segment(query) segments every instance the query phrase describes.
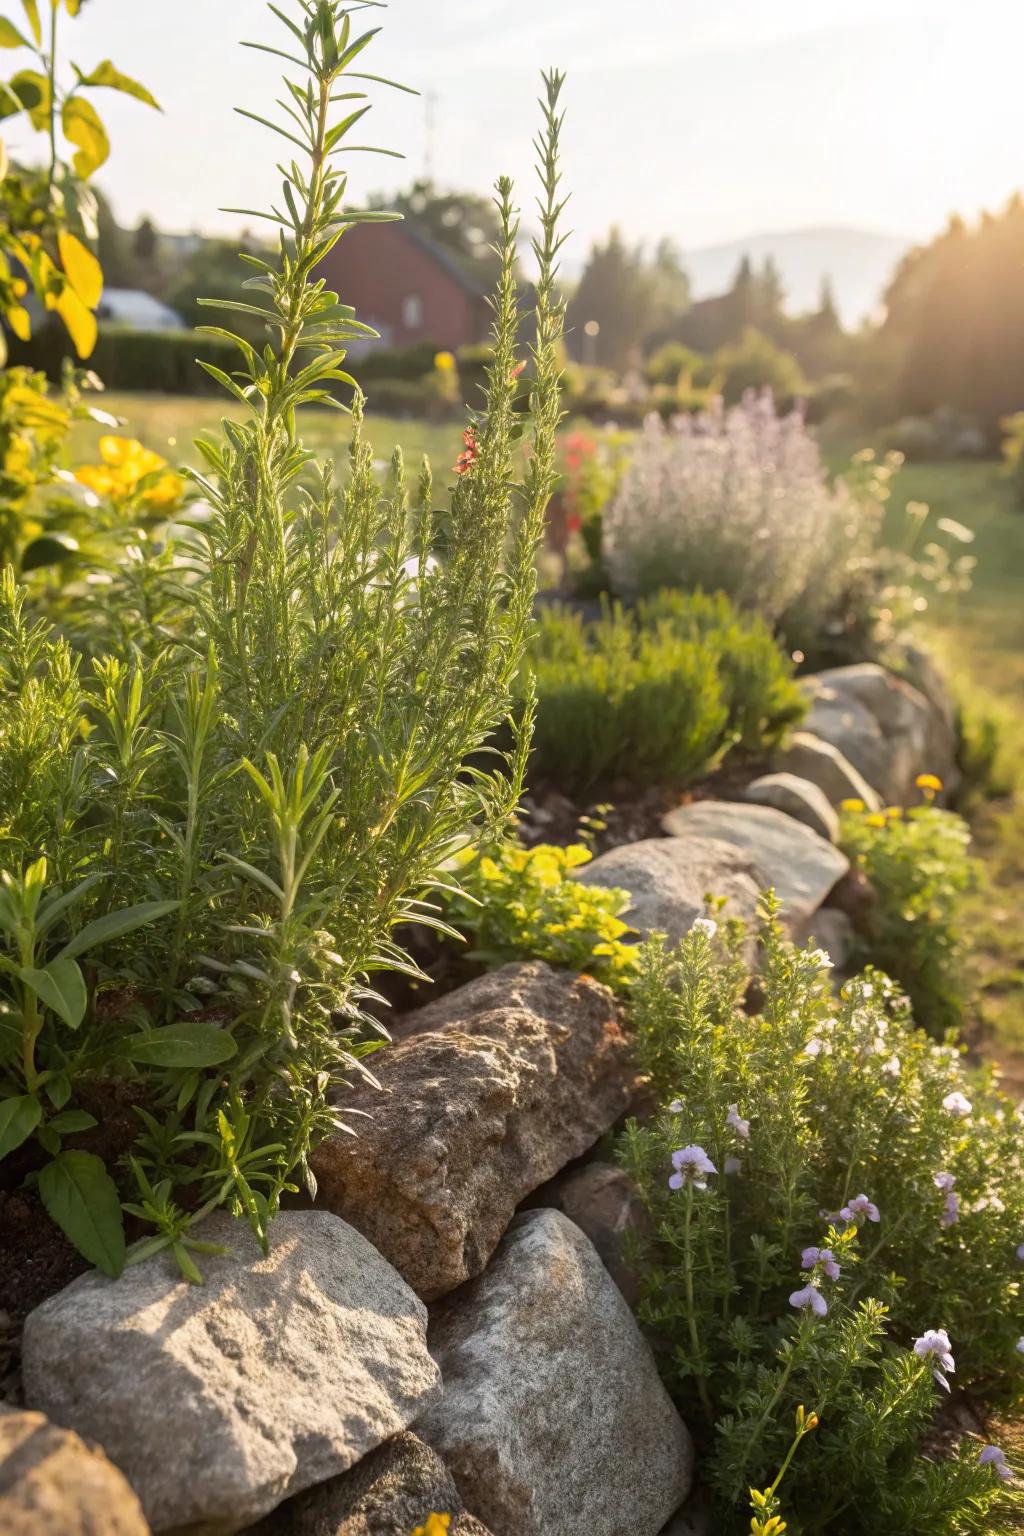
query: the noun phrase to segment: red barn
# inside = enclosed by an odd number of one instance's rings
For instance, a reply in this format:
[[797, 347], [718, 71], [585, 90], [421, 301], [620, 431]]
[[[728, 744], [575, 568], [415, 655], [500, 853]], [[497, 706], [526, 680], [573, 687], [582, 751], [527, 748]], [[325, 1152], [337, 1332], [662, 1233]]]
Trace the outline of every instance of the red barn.
[[450, 351], [486, 339], [491, 317], [482, 289], [455, 259], [406, 221], [352, 226], [338, 242], [317, 271], [343, 303], [353, 305], [359, 320], [376, 328], [385, 346], [404, 347], [428, 341]]

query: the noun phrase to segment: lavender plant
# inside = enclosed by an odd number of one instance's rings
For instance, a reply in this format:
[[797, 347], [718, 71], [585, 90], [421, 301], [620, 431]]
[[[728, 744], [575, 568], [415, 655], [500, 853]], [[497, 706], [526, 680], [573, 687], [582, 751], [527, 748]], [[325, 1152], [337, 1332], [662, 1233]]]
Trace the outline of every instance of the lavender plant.
[[652, 417], [603, 522], [604, 558], [613, 592], [630, 599], [669, 586], [725, 592], [742, 608], [761, 614], [789, 645], [824, 663], [872, 654], [889, 643], [927, 603], [927, 594], [961, 588], [969, 578], [969, 558], [948, 553], [960, 536], [955, 526], [940, 519], [926, 545], [921, 545], [922, 509], [910, 504], [904, 540], [882, 525], [898, 454], [879, 462], [870, 450], [856, 455], [847, 473], [832, 482], [816, 442], [798, 411], [779, 416], [768, 393], [750, 394], [728, 410], [719, 402], [700, 415], [680, 415], [667, 426]]
[[[956, 1048], [937, 1045], [913, 1027], [906, 1002], [887, 978], [870, 970], [833, 997], [825, 954], [784, 942], [770, 897], [761, 934], [764, 963], [756, 1012], [742, 1007], [748, 977], [739, 958], [743, 927], [702, 919], [672, 954], [656, 941], [645, 945], [633, 997], [638, 1053], [664, 1108], [650, 1123], [628, 1127], [621, 1154], [643, 1190], [652, 1230], [635, 1245], [642, 1320], [650, 1327], [666, 1381], [709, 1448], [707, 1467], [722, 1508], [722, 1530], [743, 1529], [738, 1508], [750, 1486], [767, 1502], [754, 1511], [768, 1521], [780, 1496], [793, 1527], [807, 1533], [1005, 1530], [1011, 1498], [991, 1456], [970, 1440], [946, 1459], [926, 1452], [937, 1406], [946, 1387], [982, 1388], [988, 1400], [1024, 1400], [1020, 1297], [1024, 1255], [1024, 1162], [1021, 1155], [1021, 1117], [984, 1076], [970, 1077]], [[794, 1453], [792, 1425], [798, 1409], [818, 1417], [814, 1432]], [[777, 1495], [779, 1469], [785, 1467], [785, 1493]]]
[[[191, 1279], [203, 1246], [199, 1221], [220, 1204], [247, 1220], [263, 1244], [282, 1197], [302, 1180], [316, 1194], [307, 1158], [318, 1140], [345, 1123], [345, 1082], [387, 1035], [366, 1010], [377, 970], [413, 968], [391, 936], [398, 923], [440, 923], [434, 895], [452, 855], [482, 831], [492, 840], [519, 798], [533, 712], [513, 707], [513, 688], [531, 622], [535, 554], [553, 478], [562, 313], [556, 292], [561, 75], [545, 75], [536, 251], [539, 271], [528, 413], [517, 410], [519, 321], [514, 262], [519, 223], [508, 180], [497, 182], [500, 265], [486, 406], [471, 423], [448, 515], [436, 513], [429, 465], [411, 488], [398, 452], [385, 487], [376, 480], [356, 390], [347, 476], [313, 462], [298, 436], [303, 407], [334, 404], [348, 341], [368, 332], [318, 275], [319, 263], [349, 226], [388, 215], [351, 209], [340, 159], [366, 110], [364, 54], [375, 33], [352, 28], [362, 2], [293, 0], [275, 54], [291, 63], [277, 122], [256, 118], [288, 146], [280, 203], [264, 215], [279, 234], [276, 260], [249, 257], [251, 302], [219, 304], [266, 326], [264, 346], [213, 326], [239, 349], [238, 370], [212, 373], [247, 414], [203, 451], [202, 500], [160, 572], [168, 587], [159, 623], [130, 626], [131, 643], [84, 664], [68, 642], [32, 616], [9, 571], [0, 594], [0, 847], [8, 891], [46, 918], [30, 957], [24, 954], [24, 918], [1, 923], [0, 1152], [21, 1158], [50, 1212], [89, 1259], [114, 1274], [125, 1259], [120, 1204], [126, 1170], [105, 1166], [76, 1113], [76, 1096], [111, 1078], [134, 1078], [141, 1132], [129, 1156], [135, 1196], [125, 1207], [145, 1234], [127, 1262], [169, 1246]], [[508, 752], [479, 757], [499, 725], [511, 732]], [[512, 446], [526, 430], [532, 447], [521, 479]]]

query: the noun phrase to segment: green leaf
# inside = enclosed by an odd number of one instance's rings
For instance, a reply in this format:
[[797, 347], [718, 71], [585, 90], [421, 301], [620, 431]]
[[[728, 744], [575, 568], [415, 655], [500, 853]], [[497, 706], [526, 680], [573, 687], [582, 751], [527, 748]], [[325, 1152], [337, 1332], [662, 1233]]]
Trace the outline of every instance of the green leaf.
[[64, 100], [62, 111], [62, 122], [64, 133], [68, 140], [79, 148], [73, 159], [74, 170], [85, 180], [106, 162], [110, 152], [110, 145], [106, 130], [97, 112], [90, 102], [79, 96], [72, 96]]
[[38, 1126], [42, 1116], [42, 1108], [34, 1094], [0, 1100], [0, 1158], [4, 1157], [24, 1142]]
[[178, 901], [163, 901], [143, 903], [107, 914], [88, 923], [60, 951], [58, 958], [72, 958], [101, 944], [123, 936], [166, 915], [178, 907]]
[[49, 83], [45, 76], [34, 71], [21, 71], [8, 82], [3, 84], [0, 99], [0, 119], [14, 115], [27, 109], [34, 127], [41, 128], [45, 125], [49, 99]]
[[0, 48], [8, 49], [29, 46], [28, 41], [17, 29], [10, 20], [0, 17]]
[[81, 84], [85, 86], [110, 88], [132, 97], [160, 111], [159, 104], [146, 87], [118, 70], [110, 60], [104, 60], [87, 75], [81, 77]]
[[57, 533], [49, 535], [44, 535], [32, 540], [25, 549], [21, 561], [22, 573], [58, 564], [79, 552], [79, 543], [71, 534]]
[[126, 1248], [120, 1201], [116, 1187], [101, 1159], [93, 1154], [80, 1151], [64, 1151], [40, 1171], [39, 1191], [47, 1212], [83, 1256], [111, 1278], [116, 1278], [124, 1267]]
[[132, 1062], [172, 1069], [209, 1067], [225, 1062], [237, 1053], [236, 1040], [225, 1030], [203, 1021], [182, 1021], [177, 1023], [152, 1029], [131, 1037], [124, 1046], [125, 1053]]
[[83, 976], [75, 960], [59, 956], [43, 969], [24, 967], [19, 972], [19, 977], [36, 995], [72, 1029], [76, 1029], [84, 1016], [88, 1001], [88, 994]]
[[48, 1128], [62, 1135], [72, 1134], [94, 1128], [98, 1123], [96, 1117], [83, 1110], [67, 1110], [49, 1119]]
[[40, 45], [42, 41], [42, 29], [38, 9], [37, 0], [22, 0], [22, 5], [29, 23], [36, 44]]

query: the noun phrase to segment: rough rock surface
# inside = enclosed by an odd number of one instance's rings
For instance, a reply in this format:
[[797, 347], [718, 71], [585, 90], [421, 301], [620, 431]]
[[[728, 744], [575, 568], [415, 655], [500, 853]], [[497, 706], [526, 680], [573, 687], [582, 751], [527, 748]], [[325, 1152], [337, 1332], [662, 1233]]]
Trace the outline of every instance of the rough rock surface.
[[638, 1190], [628, 1172], [609, 1163], [595, 1161], [565, 1173], [538, 1192], [536, 1204], [559, 1210], [575, 1224], [593, 1244], [610, 1275], [631, 1305], [637, 1298], [637, 1280], [622, 1256], [623, 1238], [628, 1231], [645, 1231], [650, 1222]]
[[588, 1239], [562, 1214], [548, 1209], [520, 1214], [485, 1274], [460, 1294], [441, 1304], [432, 1315], [430, 1344], [445, 1377], [445, 1396], [420, 1424], [419, 1433], [435, 1446], [452, 1470], [467, 1506], [499, 1536], [655, 1536], [687, 1495], [692, 1478], [693, 1452], [690, 1439], [658, 1376], [650, 1350], [624, 1300]]
[[881, 809], [881, 797], [835, 745], [809, 731], [798, 731], [789, 736], [786, 745], [773, 756], [773, 767], [780, 772], [792, 773], [815, 784], [834, 808], [838, 808], [845, 799], [860, 799], [870, 811]]
[[665, 932], [671, 942], [678, 942], [689, 930], [695, 918], [705, 914], [707, 894], [727, 898], [726, 915], [750, 919], [755, 915], [759, 893], [768, 883], [766, 872], [759, 867], [750, 853], [714, 836], [693, 835], [684, 842], [663, 837], [617, 846], [574, 873], [582, 883], [627, 889], [633, 901], [623, 917], [643, 936], [653, 931]]
[[205, 1285], [187, 1284], [165, 1256], [145, 1261], [113, 1282], [93, 1271], [31, 1312], [25, 1328], [23, 1363], [26, 1400], [103, 1447], [136, 1489], [153, 1530], [235, 1531], [263, 1516], [291, 1493], [338, 1474], [418, 1417], [441, 1394], [438, 1370], [426, 1349], [426, 1310], [392, 1268], [359, 1234], [328, 1212], [285, 1211], [272, 1223], [270, 1254], [264, 1258], [247, 1228], [225, 1215], [213, 1216], [202, 1228], [203, 1239], [230, 1244], [233, 1253], [203, 1258]]
[[849, 861], [838, 849], [810, 829], [780, 811], [764, 806], [703, 800], [673, 810], [662, 820], [665, 831], [688, 846], [692, 837], [714, 838], [732, 844], [764, 872], [765, 884], [774, 888], [783, 905], [783, 918], [791, 928], [798, 928], [821, 906], [831, 889], [849, 868]]
[[776, 772], [754, 780], [745, 788], [744, 799], [749, 803], [769, 806], [779, 810], [805, 825], [830, 842], [837, 842], [839, 834], [839, 819], [837, 813], [820, 788], [810, 781], [789, 772]]
[[534, 963], [508, 966], [464, 986], [412, 1016], [402, 1039], [374, 1062], [384, 1091], [357, 1085], [345, 1102], [373, 1116], [359, 1123], [359, 1137], [337, 1136], [324, 1143], [313, 1160], [321, 1201], [362, 1231], [423, 1298], [435, 1299], [483, 1270], [522, 1199], [588, 1149], [627, 1110], [635, 1085], [635, 1072], [611, 994], [597, 983]]
[[802, 680], [811, 705], [805, 721], [806, 728], [834, 744], [888, 804], [910, 804], [919, 798], [914, 784], [918, 774], [926, 772], [938, 775], [948, 790], [956, 787], [955, 740], [947, 721], [921, 692], [874, 663], [862, 663], [817, 673]]
[[0, 1404], [0, 1530], [7, 1536], [148, 1536], [149, 1530], [138, 1499], [125, 1478], [100, 1450], [86, 1445], [77, 1434], [53, 1425], [40, 1413], [9, 1409]]
[[254, 1536], [410, 1536], [432, 1513], [452, 1515], [448, 1536], [491, 1536], [483, 1525], [466, 1512], [452, 1475], [439, 1456], [418, 1437], [406, 1430], [371, 1453], [349, 1471], [293, 1498], [254, 1529]]

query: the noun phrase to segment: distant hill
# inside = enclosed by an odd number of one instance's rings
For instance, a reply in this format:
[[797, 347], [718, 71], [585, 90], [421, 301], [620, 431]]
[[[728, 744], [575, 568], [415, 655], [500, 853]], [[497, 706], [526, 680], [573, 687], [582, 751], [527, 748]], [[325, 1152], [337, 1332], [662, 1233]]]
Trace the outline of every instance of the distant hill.
[[695, 299], [723, 293], [731, 284], [743, 255], [749, 255], [755, 267], [771, 254], [779, 267], [785, 289], [787, 313], [800, 313], [817, 307], [823, 275], [831, 277], [840, 313], [846, 326], [855, 326], [876, 309], [895, 266], [912, 242], [905, 238], [852, 228], [825, 227], [753, 234], [746, 238], [682, 253], [683, 261], [691, 279]]

